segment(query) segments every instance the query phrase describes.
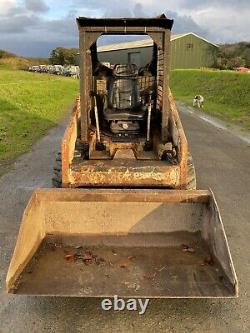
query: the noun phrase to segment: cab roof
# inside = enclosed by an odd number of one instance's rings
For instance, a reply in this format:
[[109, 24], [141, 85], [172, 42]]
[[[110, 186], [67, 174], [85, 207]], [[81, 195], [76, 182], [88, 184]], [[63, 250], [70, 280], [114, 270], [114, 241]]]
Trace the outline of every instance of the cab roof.
[[163, 28], [171, 30], [173, 25], [173, 20], [167, 18], [165, 14], [152, 18], [95, 18], [79, 17], [76, 19], [79, 27], [118, 27], [122, 26], [127, 27], [148, 27]]

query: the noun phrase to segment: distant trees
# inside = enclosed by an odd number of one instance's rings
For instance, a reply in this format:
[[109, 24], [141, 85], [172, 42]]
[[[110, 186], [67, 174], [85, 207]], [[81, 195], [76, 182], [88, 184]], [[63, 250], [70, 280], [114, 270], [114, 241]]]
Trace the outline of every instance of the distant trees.
[[250, 43], [248, 42], [238, 42], [240, 43], [228, 44], [220, 45], [219, 50], [219, 52], [217, 62], [217, 67], [221, 69], [232, 69], [236, 67], [250, 67]]
[[80, 51], [76, 48], [68, 48], [58, 47], [54, 49], [53, 49], [50, 54], [50, 58], [49, 59], [51, 64], [65, 65], [69, 64], [74, 65], [75, 63], [75, 58], [77, 54]]

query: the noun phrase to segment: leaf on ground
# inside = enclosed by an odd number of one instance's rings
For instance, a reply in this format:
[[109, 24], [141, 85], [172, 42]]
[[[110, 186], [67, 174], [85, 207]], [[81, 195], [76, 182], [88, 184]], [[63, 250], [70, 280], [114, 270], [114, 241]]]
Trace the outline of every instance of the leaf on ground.
[[131, 263], [129, 259], [125, 259], [120, 262], [120, 267], [126, 269], [128, 269], [130, 264]]
[[182, 249], [183, 252], [194, 253], [195, 251], [195, 249], [188, 245], [184, 244], [182, 244], [181, 248], [182, 246]]
[[76, 260], [77, 259], [75, 254], [67, 254], [64, 256], [65, 260], [66, 260], [70, 262], [75, 262]]
[[214, 265], [214, 261], [211, 255], [207, 256], [204, 260], [204, 265], [208, 265], [213, 266]]

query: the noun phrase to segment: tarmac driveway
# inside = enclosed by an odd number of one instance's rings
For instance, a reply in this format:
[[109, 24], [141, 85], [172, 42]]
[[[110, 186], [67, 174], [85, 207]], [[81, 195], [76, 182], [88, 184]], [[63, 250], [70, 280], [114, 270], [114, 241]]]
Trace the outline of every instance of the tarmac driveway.
[[215, 194], [220, 208], [240, 285], [240, 298], [234, 299], [220, 300], [216, 299], [162, 300], [151, 300], [145, 314], [141, 316], [134, 312], [122, 311], [124, 312], [102, 311], [100, 304], [101, 299], [53, 298], [32, 297], [7, 295], [5, 291], [5, 277], [14, 246], [19, 227], [20, 220], [23, 210], [32, 191], [36, 187], [50, 187], [50, 182], [52, 171], [51, 165], [60, 144], [60, 140], [64, 130], [64, 124], [50, 130], [47, 136], [43, 138], [33, 146], [32, 151], [20, 157], [5, 175], [0, 178], [0, 303], [0, 333], [53, 332], [144, 332], [213, 333], [250, 333], [250, 196], [250, 145], [235, 135], [231, 131], [219, 128], [189, 112], [185, 107], [180, 106], [182, 120], [189, 142], [196, 168], [199, 189], [212, 188]]

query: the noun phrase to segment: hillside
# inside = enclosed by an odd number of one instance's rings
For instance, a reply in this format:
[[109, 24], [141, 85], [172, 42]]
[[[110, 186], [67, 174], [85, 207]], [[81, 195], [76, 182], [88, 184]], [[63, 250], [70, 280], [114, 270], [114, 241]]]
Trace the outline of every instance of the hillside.
[[29, 58], [21, 57], [6, 51], [0, 49], [0, 71], [1, 69], [10, 70], [25, 69], [30, 66], [42, 64], [46, 64], [49, 62], [48, 59], [33, 58]]
[[170, 85], [176, 100], [182, 101], [189, 105], [192, 105], [192, 100], [196, 94], [201, 94], [205, 99], [205, 103], [203, 111], [214, 115], [224, 120], [240, 125], [250, 131], [250, 74], [227, 71], [212, 71], [190, 70], [175, 70], [171, 72]]

